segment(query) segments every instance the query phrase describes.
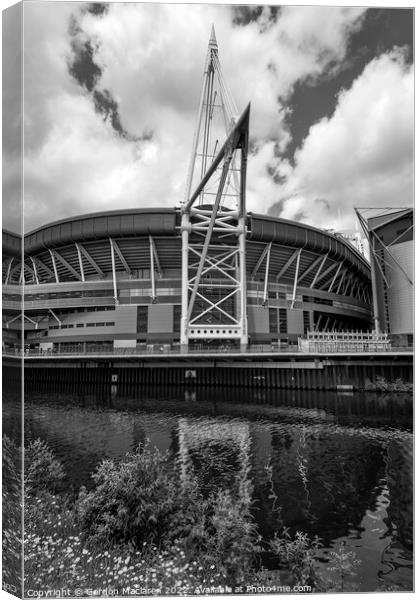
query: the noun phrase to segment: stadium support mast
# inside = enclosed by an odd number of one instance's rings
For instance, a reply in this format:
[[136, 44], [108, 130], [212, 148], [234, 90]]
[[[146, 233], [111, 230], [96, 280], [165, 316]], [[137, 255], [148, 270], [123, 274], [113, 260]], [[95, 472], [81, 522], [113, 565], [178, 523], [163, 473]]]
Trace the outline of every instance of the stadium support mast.
[[[245, 348], [248, 340], [246, 287], [246, 251], [245, 240], [247, 231], [245, 197], [250, 105], [238, 118], [236, 106], [222, 76], [215, 33], [212, 26], [205, 68], [199, 110], [193, 144], [193, 150], [188, 175], [185, 200], [181, 208], [182, 262], [182, 303], [180, 339], [182, 348], [187, 348], [191, 340], [236, 340]], [[221, 146], [220, 139], [225, 140]]]

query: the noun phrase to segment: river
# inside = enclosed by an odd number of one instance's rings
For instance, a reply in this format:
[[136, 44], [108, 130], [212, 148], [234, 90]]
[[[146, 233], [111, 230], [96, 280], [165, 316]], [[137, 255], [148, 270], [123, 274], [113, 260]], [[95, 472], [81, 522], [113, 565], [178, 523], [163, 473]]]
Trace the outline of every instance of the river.
[[[329, 392], [296, 392], [284, 390], [252, 390], [229, 388], [208, 389], [149, 387], [140, 390], [78, 387], [71, 389], [27, 390], [25, 400], [25, 436], [27, 440], [40, 438], [48, 443], [62, 463], [66, 472], [65, 487], [76, 492], [81, 485], [92, 486], [91, 473], [103, 458], [119, 458], [146, 440], [163, 451], [168, 451], [179, 466], [181, 477], [191, 472], [199, 477], [203, 486], [224, 488], [241, 469], [251, 479], [253, 486], [253, 512], [262, 537], [271, 537], [274, 531], [284, 526], [320, 537], [322, 545], [319, 554], [322, 568], [328, 569], [327, 556], [344, 542], [346, 549], [354, 551], [361, 562], [354, 579], [360, 591], [372, 591], [380, 589], [412, 590], [412, 566], [413, 521], [412, 514], [413, 474], [412, 398], [408, 395], [339, 395]], [[4, 431], [19, 440], [20, 405], [18, 395], [4, 389], [3, 396]]]

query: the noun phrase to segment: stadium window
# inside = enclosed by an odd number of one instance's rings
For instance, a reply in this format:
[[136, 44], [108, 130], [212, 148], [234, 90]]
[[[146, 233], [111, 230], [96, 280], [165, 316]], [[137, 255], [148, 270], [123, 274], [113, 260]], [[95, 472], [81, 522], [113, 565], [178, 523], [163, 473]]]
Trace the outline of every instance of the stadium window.
[[287, 334], [287, 310], [285, 309], [279, 309], [279, 333]]
[[137, 332], [147, 332], [148, 320], [148, 306], [138, 306], [137, 309]]

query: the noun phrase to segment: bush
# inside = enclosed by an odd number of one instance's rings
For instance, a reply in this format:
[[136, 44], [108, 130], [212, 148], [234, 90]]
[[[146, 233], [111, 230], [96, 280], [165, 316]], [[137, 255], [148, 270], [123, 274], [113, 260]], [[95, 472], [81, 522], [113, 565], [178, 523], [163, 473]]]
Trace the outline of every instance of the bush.
[[318, 578], [315, 568], [316, 564], [316, 553], [320, 546], [320, 540], [317, 538], [311, 541], [307, 535], [298, 531], [292, 539], [287, 528], [284, 528], [279, 537], [277, 531], [270, 543], [270, 548], [277, 558], [279, 562], [280, 569], [287, 569], [292, 573], [295, 585], [309, 585], [315, 588]]
[[92, 476], [96, 485], [92, 491], [87, 492], [85, 488], [81, 489], [77, 504], [78, 513], [82, 530], [91, 540], [109, 545], [117, 543], [130, 543], [139, 548], [144, 543], [154, 543], [158, 545], [178, 537], [185, 537], [200, 516], [194, 513], [198, 491], [189, 482], [184, 485], [170, 463], [167, 454], [162, 454], [147, 443], [139, 446], [135, 452], [127, 453], [124, 459], [118, 462], [114, 460], [104, 460]]
[[352, 551], [345, 551], [345, 546], [343, 542], [336, 553], [335, 551], [330, 552], [330, 560], [327, 570], [332, 573], [332, 578], [328, 577], [323, 581], [329, 591], [334, 592], [353, 592], [358, 590], [358, 586], [353, 580], [357, 573], [356, 569], [360, 566], [361, 561], [357, 559], [356, 554]]
[[224, 575], [233, 585], [243, 582], [256, 566], [256, 559], [261, 548], [259, 544], [260, 540], [256, 523], [252, 519], [249, 508], [250, 504], [242, 498], [234, 499], [228, 491], [221, 491], [211, 498], [211, 509], [205, 534], [206, 538], [205, 550], [206, 562], [215, 564], [217, 570]]
[[64, 471], [60, 462], [54, 458], [54, 454], [49, 448], [47, 444], [39, 439], [30, 442], [24, 450], [24, 478], [25, 494], [35, 494], [39, 492], [48, 490], [54, 492], [64, 477]]
[[251, 494], [250, 484], [246, 481], [239, 482], [237, 495], [224, 491], [211, 494], [205, 498], [200, 492], [195, 481], [182, 481], [178, 471], [169, 460], [168, 455], [151, 448], [148, 444], [139, 446], [135, 452], [127, 454], [122, 461], [107, 460], [102, 462], [93, 476], [96, 486], [92, 491], [81, 490], [77, 503], [78, 518], [87, 543], [94, 547], [110, 548], [120, 544], [128, 544], [134, 548], [144, 550], [152, 545], [170, 551], [175, 545], [184, 552], [187, 560], [199, 559], [202, 569], [213, 569], [230, 580], [242, 580], [251, 569], [259, 549], [257, 527], [250, 514]]

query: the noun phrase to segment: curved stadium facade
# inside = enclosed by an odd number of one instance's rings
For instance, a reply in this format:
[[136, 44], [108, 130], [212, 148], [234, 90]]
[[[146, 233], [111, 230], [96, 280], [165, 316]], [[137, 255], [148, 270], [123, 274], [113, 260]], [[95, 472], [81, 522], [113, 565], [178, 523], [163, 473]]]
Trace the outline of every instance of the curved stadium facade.
[[[20, 347], [22, 330], [26, 348], [47, 352], [112, 350], [118, 348], [176, 348], [180, 343], [182, 268], [181, 213], [179, 209], [150, 208], [113, 211], [75, 217], [42, 226], [24, 236], [24, 259], [22, 267], [20, 236], [3, 230], [3, 344], [9, 349]], [[246, 291], [248, 343], [280, 346], [293, 345], [307, 331], [350, 331], [371, 329], [371, 289], [369, 265], [353, 246], [340, 237], [299, 223], [247, 212], [246, 225]], [[234, 347], [238, 340], [229, 338], [229, 315], [234, 309], [233, 300], [221, 295], [223, 311], [203, 312], [197, 324], [201, 327], [197, 339], [190, 340], [190, 347]], [[214, 304], [219, 301], [217, 289], [224, 290], [229, 281], [215, 269], [203, 276], [202, 285], [211, 278], [211, 293]], [[20, 318], [20, 294], [24, 282], [24, 319]], [[209, 253], [217, 256], [218, 245], [224, 240], [215, 238]], [[212, 326], [224, 335], [211, 339]]]

